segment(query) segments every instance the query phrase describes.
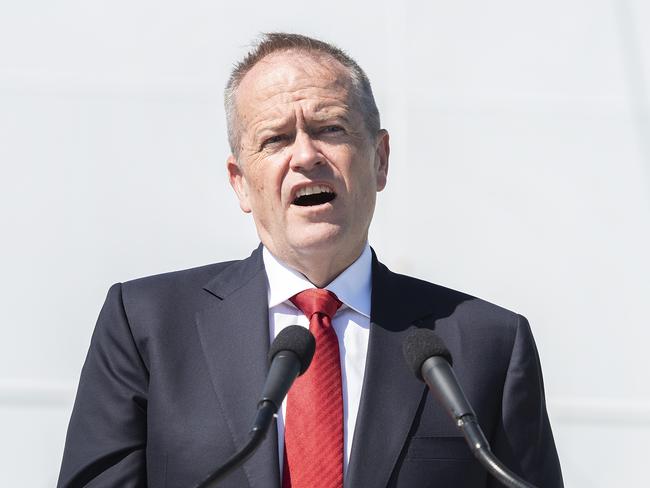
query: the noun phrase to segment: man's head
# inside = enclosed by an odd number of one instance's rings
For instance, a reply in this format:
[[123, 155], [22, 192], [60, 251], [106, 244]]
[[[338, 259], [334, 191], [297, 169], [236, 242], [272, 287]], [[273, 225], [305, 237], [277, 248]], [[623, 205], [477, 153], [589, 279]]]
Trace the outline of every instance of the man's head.
[[379, 117], [367, 77], [354, 61], [341, 51], [325, 43], [302, 36], [286, 34], [269, 34], [235, 69], [226, 89], [226, 106], [232, 155], [227, 159], [230, 181], [245, 212], [252, 212], [260, 239], [275, 256], [304, 274], [317, 285], [324, 286], [358, 257], [366, 241], [377, 193], [385, 187], [389, 155], [388, 134], [379, 128]]

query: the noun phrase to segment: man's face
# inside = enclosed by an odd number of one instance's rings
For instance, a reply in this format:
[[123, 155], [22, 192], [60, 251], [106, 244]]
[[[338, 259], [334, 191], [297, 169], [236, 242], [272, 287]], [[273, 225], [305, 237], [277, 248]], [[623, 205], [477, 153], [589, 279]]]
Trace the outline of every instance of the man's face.
[[240, 152], [236, 161], [233, 155], [227, 160], [230, 182], [237, 194], [243, 211], [252, 213], [260, 239], [274, 255], [290, 264], [312, 257], [353, 260], [360, 254], [366, 241], [378, 191], [382, 190], [386, 183], [389, 149], [387, 132], [369, 135], [357, 101], [351, 92], [351, 83], [344, 67], [330, 57], [313, 57], [297, 51], [269, 55], [256, 64], [244, 77], [237, 91], [237, 108], [240, 136]]

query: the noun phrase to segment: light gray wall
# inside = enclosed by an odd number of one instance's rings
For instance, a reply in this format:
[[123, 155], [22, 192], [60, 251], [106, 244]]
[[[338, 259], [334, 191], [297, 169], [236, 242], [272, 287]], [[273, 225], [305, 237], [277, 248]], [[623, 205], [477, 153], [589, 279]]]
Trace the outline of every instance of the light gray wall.
[[650, 5], [642, 0], [459, 1], [279, 2], [144, 1], [0, 1], [0, 164], [1, 252], [0, 433], [0, 486], [46, 487], [55, 483], [75, 387], [94, 323], [109, 284], [140, 276], [247, 255], [257, 242], [251, 219], [241, 214], [225, 177], [226, 142], [220, 92], [230, 67], [259, 31], [295, 30], [337, 43], [354, 55], [370, 76], [393, 148], [388, 189], [381, 196], [370, 240], [384, 261], [394, 269], [473, 293], [525, 314], [531, 320], [544, 367], [549, 408], [568, 487], [640, 486], [650, 458], [650, 375], [645, 353], [650, 336], [647, 310], [650, 294], [650, 30]]

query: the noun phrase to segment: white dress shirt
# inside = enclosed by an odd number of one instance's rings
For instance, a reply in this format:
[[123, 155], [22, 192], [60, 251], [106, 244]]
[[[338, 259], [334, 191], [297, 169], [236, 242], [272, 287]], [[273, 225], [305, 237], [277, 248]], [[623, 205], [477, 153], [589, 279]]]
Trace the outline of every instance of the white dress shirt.
[[[371, 253], [370, 248], [367, 244], [360, 257], [324, 289], [334, 293], [343, 304], [331, 320], [338, 339], [341, 365], [344, 424], [344, 474], [347, 469], [360, 399], [367, 353], [370, 319], [371, 293]], [[316, 288], [308, 279], [296, 271], [289, 268], [279, 261], [264, 247], [263, 252], [264, 265], [268, 279], [268, 295], [270, 336], [272, 341], [281, 330], [290, 325], [299, 325], [309, 328], [309, 321], [305, 315], [289, 301], [293, 295], [310, 288]], [[287, 412], [284, 401], [281, 410], [278, 414], [278, 431], [280, 466], [282, 473], [284, 442], [284, 416]]]

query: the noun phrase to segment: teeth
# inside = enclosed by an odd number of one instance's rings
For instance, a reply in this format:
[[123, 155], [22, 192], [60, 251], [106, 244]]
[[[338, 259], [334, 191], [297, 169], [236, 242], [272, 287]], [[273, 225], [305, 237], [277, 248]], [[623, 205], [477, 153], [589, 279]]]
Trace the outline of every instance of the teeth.
[[322, 185], [313, 185], [315, 186], [310, 186], [299, 189], [296, 194], [296, 198], [303, 196], [321, 193], [332, 193], [332, 191], [329, 187]]

